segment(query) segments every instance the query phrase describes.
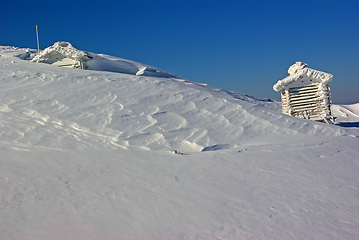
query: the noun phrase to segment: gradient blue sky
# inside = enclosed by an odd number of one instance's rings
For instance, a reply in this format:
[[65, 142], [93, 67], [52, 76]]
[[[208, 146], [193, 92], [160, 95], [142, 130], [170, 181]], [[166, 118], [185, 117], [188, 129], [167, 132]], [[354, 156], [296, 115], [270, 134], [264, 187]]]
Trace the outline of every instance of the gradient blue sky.
[[78, 49], [96, 53], [103, 53], [132, 60], [154, 66], [196, 82], [200, 82], [226, 89], [262, 98], [280, 99], [280, 94], [272, 90], [272, 86], [279, 80], [287, 76], [287, 68], [298, 60], [307, 63], [308, 67], [328, 72], [336, 75], [331, 83], [333, 103], [359, 103], [359, 0], [308, 0], [264, 1], [248, 0], [244, 1], [216, 0], [177, 0], [75, 1], [35, 1], [2, 0], [0, 11], [1, 26], [0, 45], [36, 48], [35, 24], [38, 24], [41, 50], [58, 41], [69, 41]]

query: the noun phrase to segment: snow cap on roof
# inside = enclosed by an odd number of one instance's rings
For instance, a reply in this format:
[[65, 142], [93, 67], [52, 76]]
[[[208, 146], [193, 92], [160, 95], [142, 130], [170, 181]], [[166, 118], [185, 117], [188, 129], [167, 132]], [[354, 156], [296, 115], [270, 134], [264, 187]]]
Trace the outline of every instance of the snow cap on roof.
[[334, 75], [324, 72], [308, 68], [307, 69], [307, 64], [302, 62], [296, 62], [296, 63], [289, 67], [288, 72], [290, 75], [283, 79], [278, 81], [273, 87], [274, 90], [278, 92], [282, 90], [291, 83], [296, 81], [304, 77], [306, 77], [312, 79], [319, 80], [324, 84], [328, 83], [333, 80]]
[[293, 75], [297, 73], [298, 71], [299, 70], [304, 69], [307, 65], [306, 63], [300, 62], [296, 62], [296, 63], [289, 67], [288, 72], [291, 75]]

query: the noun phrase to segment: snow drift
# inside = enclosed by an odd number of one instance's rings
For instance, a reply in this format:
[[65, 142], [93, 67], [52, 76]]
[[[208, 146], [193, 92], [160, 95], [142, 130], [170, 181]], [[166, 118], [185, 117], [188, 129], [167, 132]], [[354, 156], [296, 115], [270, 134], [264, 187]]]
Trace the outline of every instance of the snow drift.
[[113, 57], [103, 54], [96, 54], [83, 51], [79, 50], [74, 47], [68, 42], [56, 42], [54, 45], [49, 47], [44, 50], [38, 55], [35, 56], [31, 61], [35, 62], [51, 64], [57, 66], [85, 69], [89, 70], [106, 71], [138, 75], [160, 77], [164, 77], [168, 78], [172, 77], [181, 78], [177, 76], [153, 67], [128, 60], [120, 58]]
[[[145, 65], [113, 57], [92, 53], [87, 70], [64, 68], [27, 61], [33, 59], [37, 51], [12, 47], [0, 47], [0, 149], [0, 235], [6, 239], [352, 239], [359, 238], [357, 214], [359, 210], [358, 163], [358, 105], [338, 106], [334, 110], [336, 126], [299, 119], [282, 114], [280, 103], [253, 97], [186, 80]], [[139, 75], [139, 71], [146, 73], [152, 72], [153, 76]], [[175, 149], [185, 154], [171, 154]]]
[[[3, 83], [4, 90], [11, 86], [12, 92], [3, 92], [3, 104], [8, 116], [13, 115], [6, 124], [8, 137], [2, 139], [11, 145], [20, 148], [43, 147], [56, 147], [56, 149], [82, 149], [86, 148], [111, 149], [121, 148], [125, 149], [170, 150], [200, 151], [204, 148], [208, 149], [216, 145], [237, 147], [252, 138], [266, 135], [299, 134], [324, 135], [344, 135], [348, 134], [346, 129], [316, 123], [308, 124], [280, 114], [280, 106], [278, 102], [263, 101], [237, 93], [227, 91], [179, 78], [169, 78], [136, 76], [135, 71], [127, 75], [110, 72], [92, 71], [58, 68], [44, 64], [25, 62], [11, 64], [11, 68], [7, 67], [4, 76], [17, 80]], [[106, 65], [106, 61], [97, 61], [95, 55], [91, 54], [94, 62]], [[16, 49], [12, 55], [21, 55], [24, 49]], [[117, 62], [117, 58], [108, 57], [107, 60]], [[44, 56], [50, 56], [49, 51], [45, 50]], [[33, 59], [43, 59], [41, 56]], [[18, 106], [13, 111], [12, 106]], [[114, 65], [108, 64], [109, 69]], [[79, 54], [71, 56], [84, 56]]]

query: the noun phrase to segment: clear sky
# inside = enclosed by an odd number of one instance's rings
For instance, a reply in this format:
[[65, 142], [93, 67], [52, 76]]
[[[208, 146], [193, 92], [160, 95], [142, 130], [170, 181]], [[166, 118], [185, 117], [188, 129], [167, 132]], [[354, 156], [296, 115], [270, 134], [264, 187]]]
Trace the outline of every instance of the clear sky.
[[331, 85], [333, 103], [359, 103], [359, 0], [285, 0], [261, 0], [136, 0], [114, 1], [106, 0], [98, 1], [70, 1], [2, 0], [0, 10], [1, 27], [0, 44], [21, 47], [37, 48], [35, 30], [35, 25], [38, 24], [41, 50], [58, 41], [68, 41], [79, 49], [96, 53], [103, 53], [151, 65], [191, 80], [258, 97], [280, 100], [280, 94], [272, 90], [272, 86], [279, 80], [287, 76], [288, 67], [298, 61], [303, 61], [311, 68], [328, 72], [335, 75]]

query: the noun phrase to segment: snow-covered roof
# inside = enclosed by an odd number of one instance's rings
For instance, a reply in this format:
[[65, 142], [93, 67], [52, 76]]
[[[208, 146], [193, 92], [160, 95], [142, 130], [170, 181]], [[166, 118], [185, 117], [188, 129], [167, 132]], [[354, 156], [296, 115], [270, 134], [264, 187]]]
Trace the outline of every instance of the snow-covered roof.
[[92, 58], [88, 53], [77, 49], [73, 47], [71, 43], [67, 42], [60, 41], [55, 43], [54, 44], [54, 45], [49, 47], [45, 49], [38, 55], [34, 57], [31, 61], [36, 62], [46, 62], [53, 57], [58, 54], [60, 54], [67, 58], [73, 59], [75, 60], [84, 61], [88, 60]]
[[321, 81], [323, 83], [328, 83], [333, 80], [334, 75], [324, 72], [308, 68], [307, 69], [307, 64], [302, 62], [296, 62], [296, 63], [289, 67], [288, 72], [290, 75], [283, 79], [278, 81], [273, 87], [273, 88], [276, 92], [280, 91], [291, 83], [303, 78], [304, 77]]

